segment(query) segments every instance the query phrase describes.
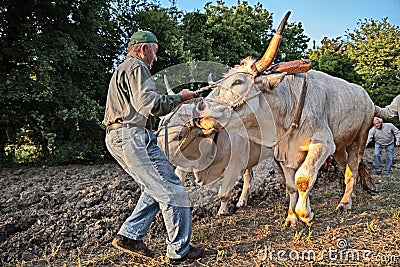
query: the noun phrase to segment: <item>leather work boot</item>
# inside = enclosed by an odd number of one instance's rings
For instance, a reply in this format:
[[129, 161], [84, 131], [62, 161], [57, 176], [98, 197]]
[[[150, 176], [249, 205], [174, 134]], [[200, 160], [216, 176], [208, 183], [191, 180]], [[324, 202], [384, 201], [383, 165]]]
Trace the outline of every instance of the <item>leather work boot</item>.
[[154, 257], [154, 253], [148, 248], [147, 247], [142, 240], [134, 240], [124, 236], [117, 234], [112, 243], [113, 246], [123, 251], [132, 255], [132, 256], [147, 257], [151, 258]]
[[169, 260], [171, 263], [176, 262], [180, 262], [184, 261], [188, 259], [190, 260], [194, 260], [199, 258], [203, 255], [204, 251], [204, 249], [200, 247], [196, 247], [190, 246], [190, 248], [188, 252], [184, 257], [176, 259], [169, 258]]

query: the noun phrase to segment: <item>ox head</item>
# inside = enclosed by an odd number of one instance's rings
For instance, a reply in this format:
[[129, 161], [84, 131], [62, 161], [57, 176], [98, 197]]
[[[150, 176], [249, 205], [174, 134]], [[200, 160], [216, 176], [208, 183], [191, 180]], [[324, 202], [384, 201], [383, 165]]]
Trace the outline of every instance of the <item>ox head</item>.
[[[176, 111], [165, 116], [160, 122], [160, 131], [158, 135], [158, 144], [165, 154], [167, 154], [171, 163], [188, 171], [197, 170], [202, 170], [208, 167], [214, 158], [215, 145], [212, 140], [213, 134], [211, 130], [209, 134], [195, 125], [194, 118], [195, 114], [198, 114], [195, 103], [191, 102], [180, 106]], [[173, 95], [174, 93], [169, 83], [166, 75], [164, 75], [164, 81], [168, 95]], [[208, 83], [213, 84], [211, 72], [208, 77]]]
[[[217, 135], [216, 133], [210, 134], [204, 134], [202, 130], [192, 121], [182, 120], [182, 117], [187, 117], [183, 114], [191, 114], [196, 106], [193, 104], [186, 104], [171, 119], [168, 128], [168, 143], [169, 159], [171, 163], [187, 171], [193, 171], [197, 185], [213, 185], [221, 179], [225, 178], [234, 183], [228, 185], [233, 186], [237, 176], [246, 168], [250, 158], [250, 143], [248, 139], [244, 139], [232, 131], [222, 131]], [[158, 139], [158, 145], [165, 151], [166, 134], [165, 129], [160, 131]], [[229, 191], [232, 187], [226, 185], [223, 189]]]
[[[208, 167], [214, 159], [214, 154], [215, 148], [212, 138], [213, 134], [204, 134], [204, 131], [195, 125], [193, 121], [193, 113], [196, 113], [196, 103], [182, 105], [176, 114], [170, 114], [164, 117], [160, 122], [161, 125], [164, 125], [158, 135], [158, 146], [167, 154], [169, 154], [169, 159], [171, 163], [184, 169], [190, 171], [195, 170], [202, 170]], [[165, 127], [168, 127], [167, 136], [166, 135]], [[168, 141], [168, 147], [165, 146], [165, 141]], [[170, 121], [166, 124], [165, 124], [166, 120]], [[166, 153], [166, 149], [168, 149], [168, 153]]]
[[[230, 178], [235, 177], [247, 166], [249, 159], [249, 149], [250, 145], [249, 140], [243, 138], [231, 131], [221, 131], [219, 134], [215, 133], [205, 133], [204, 129], [198, 127], [196, 104], [192, 103], [180, 106], [176, 113], [171, 113], [162, 119], [160, 123], [162, 126], [158, 138], [158, 145], [165, 153], [169, 155], [169, 160], [175, 165], [187, 171], [193, 171], [197, 185], [208, 185], [213, 184], [226, 176], [233, 181], [233, 185], [235, 180]], [[170, 86], [167, 78], [164, 74], [164, 80], [168, 94], [174, 94]], [[208, 78], [209, 85], [213, 85], [211, 73]], [[241, 153], [231, 153], [232, 144], [234, 144], [234, 149]], [[227, 186], [223, 187], [228, 190]]]
[[283, 79], [286, 73], [272, 74], [262, 73], [270, 67], [276, 56], [281, 39], [281, 35], [290, 13], [289, 11], [285, 16], [262, 58], [258, 62], [249, 58], [242, 61], [241, 65], [235, 67], [228, 73], [218, 86], [198, 107], [201, 116], [200, 125], [203, 129], [219, 131], [224, 128], [233, 130], [245, 137], [257, 143], [270, 147], [275, 146], [275, 125], [273, 115], [267, 100], [266, 95], [277, 87]]

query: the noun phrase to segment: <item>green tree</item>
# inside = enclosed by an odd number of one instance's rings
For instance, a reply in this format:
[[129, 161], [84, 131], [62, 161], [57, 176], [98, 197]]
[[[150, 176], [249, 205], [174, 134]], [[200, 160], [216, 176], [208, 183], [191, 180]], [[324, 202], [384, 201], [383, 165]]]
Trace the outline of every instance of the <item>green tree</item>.
[[[259, 3], [254, 6], [250, 6], [247, 1], [238, 1], [236, 6], [229, 7], [222, 1], [217, 1], [215, 6], [208, 2], [204, 8], [205, 13], [194, 12], [185, 15], [182, 26], [185, 38], [185, 46], [197, 60], [207, 60], [219, 62], [232, 66], [239, 64], [242, 59], [248, 56], [259, 58], [265, 51], [274, 32], [272, 29], [272, 15]], [[302, 58], [305, 54], [309, 38], [304, 35], [301, 23], [288, 23], [283, 35], [282, 43], [275, 62], [292, 60]]]
[[267, 46], [272, 34], [271, 35], [272, 18], [270, 13], [264, 9], [260, 3], [253, 8], [245, 1], [238, 1], [237, 6], [228, 7], [223, 1], [217, 1], [215, 6], [208, 2], [205, 7], [205, 12], [207, 19], [204, 25], [207, 32], [206, 37], [211, 43], [211, 49], [213, 56], [213, 60], [232, 66], [238, 64], [240, 60], [248, 56], [259, 57]]
[[183, 18], [182, 23], [180, 26], [182, 33], [182, 38], [184, 41], [184, 47], [185, 51], [189, 51], [191, 57], [196, 60], [205, 61], [213, 61], [212, 40], [208, 38], [208, 29], [205, 25], [207, 21], [207, 15], [196, 11], [197, 12], [193, 12], [185, 14]]
[[285, 61], [290, 61], [304, 58], [305, 57], [308, 45], [307, 44], [310, 38], [305, 35], [303, 27], [301, 22], [296, 23], [288, 23], [282, 35], [282, 39], [280, 47], [278, 51], [276, 62], [280, 62]]
[[389, 104], [392, 99], [400, 93], [400, 30], [399, 26], [391, 25], [385, 17], [382, 21], [372, 19], [363, 21], [361, 20], [357, 23], [358, 27], [352, 32], [346, 33], [349, 40], [348, 51], [349, 58], [356, 61], [355, 70], [363, 79], [362, 83], [371, 96], [374, 102], [382, 106]]
[[38, 0], [34, 1], [4, 0], [0, 11], [0, 40], [2, 48], [0, 74], [3, 81], [0, 86], [1, 135], [5, 136], [0, 141], [1, 153], [7, 148], [9, 157], [15, 157], [15, 152], [21, 150], [28, 140], [35, 149], [37, 159], [44, 159], [50, 156], [61, 158], [65, 161], [84, 160], [104, 153], [103, 141], [97, 137], [104, 132], [99, 126], [103, 108], [103, 101], [115, 57], [120, 51], [122, 30], [116, 20], [112, 20], [113, 4], [106, 0], [92, 0], [88, 1], [74, 0], [54, 1]]
[[353, 83], [361, 84], [361, 77], [356, 72], [354, 68], [356, 61], [349, 58], [347, 50], [347, 44], [339, 37], [332, 39], [324, 38], [321, 42], [322, 46], [312, 50], [309, 50], [307, 54], [312, 62], [312, 68], [318, 70], [322, 71], [331, 75], [337, 77], [341, 78]]

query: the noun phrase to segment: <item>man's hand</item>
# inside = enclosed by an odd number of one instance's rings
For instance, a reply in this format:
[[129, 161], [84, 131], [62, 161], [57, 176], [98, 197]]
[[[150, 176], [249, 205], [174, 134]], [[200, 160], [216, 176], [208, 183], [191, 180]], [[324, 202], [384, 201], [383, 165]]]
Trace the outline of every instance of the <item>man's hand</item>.
[[189, 90], [188, 89], [184, 89], [179, 93], [181, 97], [183, 102], [191, 99], [195, 97], [197, 97], [197, 93]]
[[396, 146], [400, 146], [400, 141], [396, 141]]

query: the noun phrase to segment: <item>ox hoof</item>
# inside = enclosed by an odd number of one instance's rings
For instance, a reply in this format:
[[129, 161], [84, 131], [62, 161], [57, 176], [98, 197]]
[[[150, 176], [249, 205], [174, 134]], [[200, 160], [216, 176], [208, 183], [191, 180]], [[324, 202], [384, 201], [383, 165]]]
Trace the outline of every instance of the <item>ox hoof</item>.
[[336, 211], [343, 212], [347, 210], [351, 210], [351, 204], [347, 203], [341, 203], [336, 207]]
[[296, 209], [296, 214], [298, 218], [299, 219], [307, 225], [310, 226], [313, 224], [314, 214], [311, 210], [306, 210], [304, 211], [300, 209]]
[[308, 226], [312, 226], [314, 222], [314, 213], [312, 212], [306, 217], [300, 217], [298, 218]]
[[230, 215], [230, 212], [225, 210], [219, 210], [217, 214], [219, 216], [225, 216]]
[[237, 208], [243, 208], [247, 206], [247, 202], [241, 201], [239, 201], [236, 205]]
[[291, 216], [289, 215], [286, 219], [284, 225], [284, 226], [289, 228], [293, 228], [293, 229], [297, 227], [297, 217], [295, 216]]

